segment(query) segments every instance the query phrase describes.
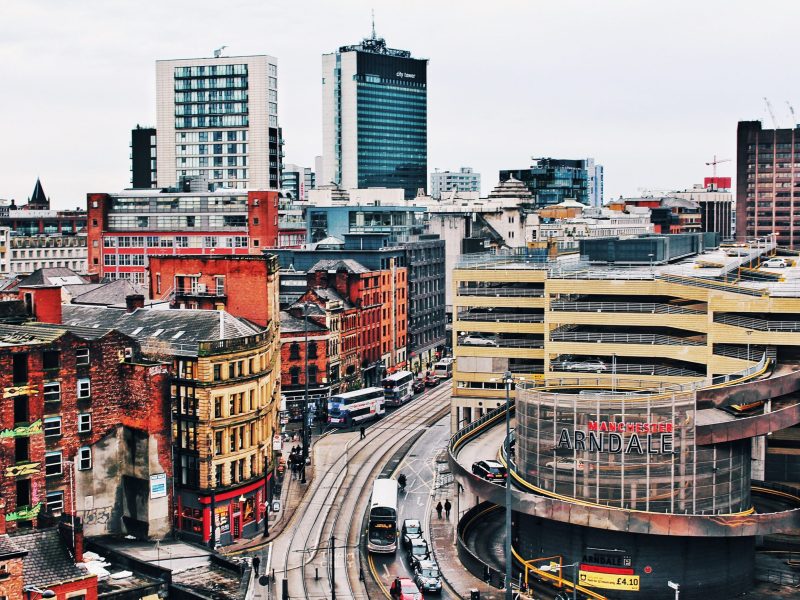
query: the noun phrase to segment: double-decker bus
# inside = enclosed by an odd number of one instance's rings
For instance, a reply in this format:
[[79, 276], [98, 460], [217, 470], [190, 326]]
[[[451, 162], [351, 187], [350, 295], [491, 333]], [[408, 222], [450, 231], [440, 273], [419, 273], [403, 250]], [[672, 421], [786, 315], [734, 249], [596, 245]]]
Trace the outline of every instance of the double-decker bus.
[[381, 553], [395, 553], [397, 549], [397, 509], [398, 485], [396, 479], [379, 478], [374, 481], [370, 502], [367, 546], [368, 552]]
[[411, 399], [413, 395], [412, 385], [414, 380], [414, 374], [408, 371], [399, 371], [388, 376], [382, 380], [385, 398], [385, 402], [387, 406], [400, 406]]
[[452, 377], [453, 366], [454, 358], [445, 358], [434, 364], [433, 370], [434, 375], [441, 379], [447, 379]]
[[331, 396], [328, 401], [328, 423], [348, 427], [373, 419], [377, 419], [384, 414], [384, 389], [375, 387], [359, 390]]

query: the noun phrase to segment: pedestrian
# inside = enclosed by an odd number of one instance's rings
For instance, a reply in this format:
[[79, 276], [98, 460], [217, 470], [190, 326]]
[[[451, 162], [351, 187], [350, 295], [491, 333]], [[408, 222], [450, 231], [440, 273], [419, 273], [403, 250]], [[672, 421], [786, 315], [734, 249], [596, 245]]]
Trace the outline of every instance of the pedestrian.
[[360, 438], [361, 440], [365, 439], [366, 435], [366, 430], [364, 425], [361, 425], [360, 430]]
[[452, 505], [448, 498], [445, 502], [444, 507], [446, 518], [449, 519], [452, 506]]
[[441, 502], [442, 501], [439, 501], [436, 507], [437, 514], [439, 519], [443, 518], [442, 517], [443, 506]]
[[254, 571], [256, 575], [258, 575], [260, 563], [260, 559], [258, 555], [255, 555], [252, 559], [252, 566]]

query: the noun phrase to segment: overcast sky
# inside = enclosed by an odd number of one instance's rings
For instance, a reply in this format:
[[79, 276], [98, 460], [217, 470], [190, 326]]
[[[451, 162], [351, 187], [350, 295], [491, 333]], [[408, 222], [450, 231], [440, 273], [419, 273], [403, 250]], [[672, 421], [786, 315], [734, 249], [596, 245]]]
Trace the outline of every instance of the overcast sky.
[[[498, 169], [527, 167], [531, 156], [578, 158], [592, 156], [605, 167], [606, 197], [636, 194], [639, 188], [669, 189], [687, 187], [712, 173], [704, 163], [714, 155], [734, 159], [737, 120], [768, 119], [762, 96], [771, 99], [780, 127], [791, 126], [787, 100], [800, 106], [797, 34], [800, 2], [607, 0], [582, 1], [438, 0], [181, 1], [163, 0], [0, 0], [0, 196], [25, 201], [39, 175], [56, 208], [84, 205], [87, 191], [119, 191], [129, 185], [129, 130], [137, 124], [155, 124], [155, 59], [211, 56], [214, 48], [227, 44], [228, 55], [271, 54], [279, 59], [280, 120], [286, 141], [286, 161], [313, 167], [313, 157], [321, 152], [321, 54], [358, 41], [370, 32], [370, 8], [375, 7], [377, 32], [392, 46], [429, 59], [429, 170], [471, 166], [482, 174], [484, 194], [496, 183]], [[734, 162], [720, 165], [719, 175], [735, 175]]]

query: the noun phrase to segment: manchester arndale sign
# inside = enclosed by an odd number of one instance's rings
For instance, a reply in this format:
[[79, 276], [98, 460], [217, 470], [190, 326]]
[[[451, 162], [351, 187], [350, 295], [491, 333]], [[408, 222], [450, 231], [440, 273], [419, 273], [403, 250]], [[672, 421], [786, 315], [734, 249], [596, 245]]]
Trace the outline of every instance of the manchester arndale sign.
[[672, 454], [674, 450], [673, 435], [673, 424], [668, 422], [644, 422], [588, 421], [586, 430], [572, 430], [565, 428], [561, 429], [557, 449], [586, 452], [596, 452], [620, 454]]

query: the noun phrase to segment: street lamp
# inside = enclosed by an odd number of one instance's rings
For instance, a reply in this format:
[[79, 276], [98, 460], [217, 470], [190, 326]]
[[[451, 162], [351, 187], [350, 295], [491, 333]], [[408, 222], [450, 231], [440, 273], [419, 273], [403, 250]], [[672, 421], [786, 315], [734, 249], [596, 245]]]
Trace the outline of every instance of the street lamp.
[[53, 598], [57, 595], [53, 590], [47, 589], [43, 590], [35, 586], [31, 585], [23, 586], [23, 591], [26, 592], [28, 600], [31, 600], [32, 597], [32, 593], [37, 593], [43, 598]]
[[675, 600], [679, 600], [679, 591], [680, 585], [671, 581], [668, 581], [668, 587], [674, 590], [675, 592]]
[[[568, 565], [554, 565], [550, 564], [541, 566], [539, 569], [544, 572], [559, 571], [571, 567], [573, 568], [573, 580], [572, 584], [573, 590], [573, 600], [577, 600], [577, 593], [578, 573], [579, 561]], [[563, 575], [559, 574], [559, 576], [563, 581]]]
[[308, 333], [308, 314], [309, 302], [303, 302], [304, 332], [305, 343], [304, 362], [304, 399], [302, 409], [302, 454], [301, 477], [301, 484], [307, 484], [305, 467], [308, 455], [308, 426], [307, 421], [308, 417], [309, 385], [308, 350], [309, 350]]
[[747, 341], [747, 351], [746, 360], [750, 362], [750, 336], [752, 335], [753, 331], [748, 329], [747, 331], [746, 329]]
[[511, 406], [510, 393], [511, 385], [515, 379], [510, 371], [506, 371], [502, 378], [492, 378], [490, 381], [502, 380], [505, 386], [506, 398], [506, 412], [505, 419], [506, 429], [505, 442], [507, 450], [506, 455], [506, 461], [507, 469], [505, 491], [505, 501], [506, 505], [505, 522], [506, 538], [505, 549], [506, 559], [505, 590], [506, 588], [505, 596], [506, 600], [512, 600], [512, 590], [511, 586], [512, 578], [512, 568], [513, 564], [511, 548], [512, 526], [511, 527], [512, 515], [511, 501], [512, 497], [511, 488], [511, 481], [510, 454], [509, 450], [510, 440], [510, 412]]

